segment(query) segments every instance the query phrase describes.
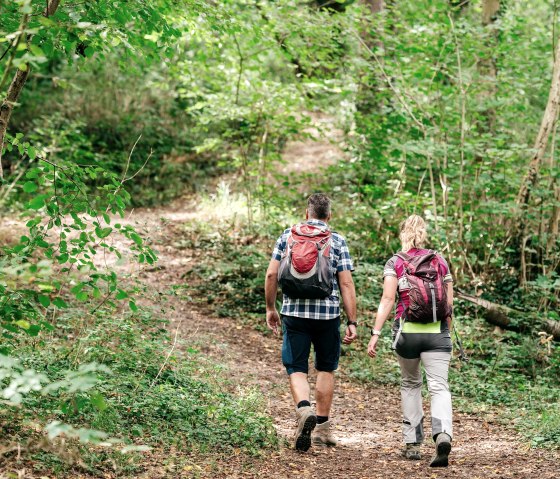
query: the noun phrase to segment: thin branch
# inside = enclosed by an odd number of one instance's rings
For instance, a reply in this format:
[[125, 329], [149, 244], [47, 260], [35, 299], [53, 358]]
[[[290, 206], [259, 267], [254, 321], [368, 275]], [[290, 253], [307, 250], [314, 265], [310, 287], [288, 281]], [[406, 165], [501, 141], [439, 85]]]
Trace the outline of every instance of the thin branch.
[[461, 95], [461, 113], [460, 136], [460, 162], [459, 183], [458, 202], [460, 218], [459, 231], [459, 241], [462, 241], [463, 235], [464, 212], [463, 201], [464, 176], [465, 154], [466, 118], [466, 91], [463, 83], [462, 64], [460, 51], [454, 23], [450, 14], [448, 12], [448, 17], [450, 21], [452, 31], [455, 42], [457, 60], [459, 88]]
[[239, 95], [241, 79], [243, 72], [243, 64], [245, 59], [242, 53], [240, 45], [237, 39], [237, 36], [233, 32], [233, 36], [239, 56], [239, 69], [237, 82], [236, 89], [236, 97], [235, 104], [238, 105], [239, 103]]
[[388, 85], [395, 94], [397, 98], [401, 104], [413, 120], [418, 126], [425, 135], [426, 133], [426, 129], [424, 124], [418, 120], [412, 111], [410, 107], [403, 98], [401, 94], [398, 90], [393, 84], [390, 77], [386, 72], [381, 62], [378, 57], [375, 53], [365, 42], [357, 33], [354, 33], [355, 36], [362, 45], [368, 52], [373, 58], [380, 69], [384, 78]]

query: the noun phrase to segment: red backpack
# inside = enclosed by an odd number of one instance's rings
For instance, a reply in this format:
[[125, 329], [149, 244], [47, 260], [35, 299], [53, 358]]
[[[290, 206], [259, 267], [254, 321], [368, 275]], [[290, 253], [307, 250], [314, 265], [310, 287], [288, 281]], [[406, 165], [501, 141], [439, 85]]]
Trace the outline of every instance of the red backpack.
[[440, 263], [436, 252], [431, 250], [427, 253], [415, 256], [410, 256], [402, 251], [395, 255], [403, 261], [403, 271], [410, 288], [408, 292], [409, 298], [409, 306], [404, 308], [405, 321], [420, 323], [443, 321], [449, 316], [450, 310], [447, 300], [447, 290], [440, 272]]
[[332, 294], [334, 276], [331, 266], [330, 254], [332, 243], [332, 233], [327, 226], [316, 225], [305, 223], [301, 223], [293, 226], [287, 240], [287, 246], [281, 258], [278, 274], [278, 281], [283, 293], [291, 298], [300, 299], [324, 299]]

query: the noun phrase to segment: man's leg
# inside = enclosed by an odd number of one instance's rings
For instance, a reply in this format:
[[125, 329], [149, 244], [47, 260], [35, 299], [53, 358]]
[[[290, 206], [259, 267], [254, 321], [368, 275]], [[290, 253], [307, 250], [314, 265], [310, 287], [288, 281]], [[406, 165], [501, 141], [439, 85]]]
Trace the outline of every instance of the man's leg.
[[310, 402], [310, 387], [308, 381], [308, 374], [301, 372], [293, 372], [289, 377], [290, 384], [290, 388], [296, 408], [301, 401], [306, 401]]
[[283, 317], [284, 332], [282, 352], [282, 360], [289, 376], [290, 387], [294, 401], [296, 405], [297, 426], [294, 439], [295, 449], [301, 451], [307, 451], [311, 445], [311, 434], [316, 425], [317, 419], [309, 401], [310, 397], [310, 390], [307, 377], [309, 356], [311, 345], [311, 337], [308, 331], [309, 324], [306, 318]]
[[331, 422], [329, 419], [333, 398], [335, 380], [333, 371], [337, 370], [340, 353], [340, 319], [336, 318], [329, 320], [316, 320], [313, 338], [313, 342], [315, 350], [315, 367], [318, 372], [317, 376], [315, 396], [317, 407], [317, 425], [314, 437], [314, 444], [321, 445], [334, 446], [338, 443], [333, 436], [331, 430]]
[[318, 416], [327, 417], [329, 416], [333, 398], [335, 380], [334, 379], [334, 371], [318, 371], [316, 383], [315, 397], [316, 399], [316, 410]]

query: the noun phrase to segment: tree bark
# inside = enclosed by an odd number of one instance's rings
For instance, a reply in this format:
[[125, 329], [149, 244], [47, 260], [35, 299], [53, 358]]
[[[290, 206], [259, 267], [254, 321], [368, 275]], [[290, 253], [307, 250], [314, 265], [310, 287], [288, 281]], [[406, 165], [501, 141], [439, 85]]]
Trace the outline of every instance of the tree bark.
[[485, 26], [489, 25], [497, 20], [497, 16], [500, 6], [500, 0], [483, 0], [482, 9], [482, 24]]
[[385, 4], [384, 0], [365, 0], [365, 2], [369, 7], [372, 13], [375, 14], [380, 13], [384, 8]]
[[550, 251], [555, 243], [559, 233], [560, 211], [560, 186], [555, 184], [554, 189], [555, 193], [554, 197], [555, 203], [553, 207], [552, 213], [548, 229], [547, 250]]
[[[455, 290], [457, 298], [465, 300], [484, 308], [483, 318], [489, 323], [504, 329], [522, 332], [528, 332], [529, 326], [520, 326], [513, 323], [511, 316], [515, 313], [520, 315], [527, 314], [520, 311], [515, 310], [506, 306], [491, 302], [462, 292], [463, 291]], [[552, 335], [555, 341], [560, 341], [560, 322], [552, 320], [544, 319], [537, 325], [547, 333]]]
[[[18, 69], [15, 74], [10, 85], [6, 96], [0, 106], [0, 179], [3, 179], [2, 156], [4, 145], [4, 141], [14, 105], [17, 101], [22, 90], [30, 74], [30, 67], [28, 64], [25, 71]], [[55, 13], [60, 3], [60, 0], [50, 0], [47, 5], [43, 13], [44, 17], [49, 17]], [[28, 43], [31, 39], [30, 34], [27, 39]]]
[[[555, 54], [555, 59], [551, 84], [548, 101], [534, 146], [534, 153], [518, 193], [516, 203], [524, 209], [528, 205], [530, 198], [531, 190], [535, 185], [544, 156], [549, 141], [550, 135], [553, 130], [557, 120], [560, 104], [560, 42], [558, 42]], [[521, 222], [524, 227], [525, 224], [525, 215], [521, 214]]]
[[4, 141], [7, 129], [11, 116], [14, 104], [16, 103], [30, 72], [30, 68], [29, 65], [25, 71], [18, 69], [16, 72], [8, 90], [6, 97], [0, 106], [0, 179], [3, 179], [2, 154], [4, 146]]
[[[483, 0], [482, 5], [482, 25], [488, 29], [493, 29], [488, 32], [489, 38], [486, 46], [487, 54], [480, 59], [479, 66], [479, 72], [484, 78], [483, 83], [488, 84], [483, 99], [487, 101], [496, 95], [497, 64], [495, 54], [497, 39], [496, 31], [493, 27], [498, 18], [500, 7], [500, 0]], [[484, 123], [481, 129], [484, 132], [493, 132], [495, 128], [496, 118], [496, 113], [494, 107], [488, 107], [483, 111]]]

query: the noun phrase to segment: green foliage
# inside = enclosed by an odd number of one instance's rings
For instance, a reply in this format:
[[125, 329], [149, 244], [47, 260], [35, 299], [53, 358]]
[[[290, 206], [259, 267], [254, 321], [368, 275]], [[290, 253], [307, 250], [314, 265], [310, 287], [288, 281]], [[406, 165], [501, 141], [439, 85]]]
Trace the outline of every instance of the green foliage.
[[[48, 423], [46, 431], [51, 439], [61, 435], [86, 442], [100, 442], [104, 449], [82, 448], [81, 457], [91, 471], [103, 471], [115, 461], [123, 474], [138, 472], [141, 465], [132, 465], [122, 457], [121, 451], [133, 452], [142, 450], [141, 446], [148, 446], [158, 451], [176, 447], [184, 452], [226, 453], [236, 449], [253, 454], [276, 444], [277, 440], [270, 418], [263, 414], [262, 397], [249, 388], [242, 390], [225, 378], [223, 368], [208, 362], [203, 353], [191, 344], [184, 345], [185, 353], [175, 352], [168, 356], [169, 338], [165, 322], [147, 310], [137, 313], [121, 313], [117, 321], [113, 315], [97, 313], [95, 323], [89, 324], [90, 319], [72, 306], [60, 319], [63, 325], [48, 341], [42, 340], [39, 345], [27, 340], [19, 349], [20, 363], [2, 356], [3, 366], [0, 370], [0, 383], [12, 373], [12, 382], [2, 393], [6, 398], [6, 390], [21, 394], [21, 408], [9, 425], [11, 437], [24, 443], [31, 433], [25, 425], [29, 422]], [[69, 335], [87, 325], [89, 334], [74, 341]], [[69, 467], [59, 464], [64, 471]]]

